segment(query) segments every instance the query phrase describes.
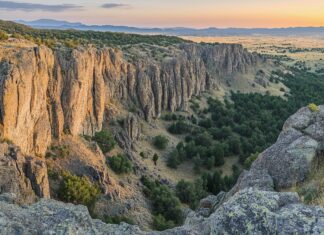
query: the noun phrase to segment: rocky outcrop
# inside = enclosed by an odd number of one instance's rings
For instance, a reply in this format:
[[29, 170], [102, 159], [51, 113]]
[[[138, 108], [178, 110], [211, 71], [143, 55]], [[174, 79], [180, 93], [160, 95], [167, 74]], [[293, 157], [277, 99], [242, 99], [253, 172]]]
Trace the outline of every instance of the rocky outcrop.
[[320, 207], [314, 207], [302, 205], [297, 194], [295, 193], [284, 193], [261, 191], [251, 188], [243, 190], [236, 194], [225, 203], [214, 213], [208, 219], [206, 223], [210, 225], [210, 233], [213, 234], [284, 234], [319, 234], [323, 231], [324, 225], [324, 209]]
[[269, 82], [264, 71], [263, 70], [259, 70], [256, 75], [255, 78], [255, 83], [259, 84], [260, 85], [265, 88], [269, 86]]
[[109, 234], [113, 235], [126, 234], [142, 234], [138, 227], [132, 226], [125, 224], [121, 226], [115, 225], [108, 225], [98, 220], [92, 220], [86, 207], [82, 206], [77, 206], [70, 204], [66, 204], [52, 200], [46, 200], [44, 199], [37, 203], [24, 208], [18, 206], [10, 203], [10, 195], [5, 195], [0, 198], [0, 218], [1, 216], [0, 225], [0, 234], [22, 234], [26, 235], [37, 234], [77, 234], [81, 235], [92, 234]]
[[223, 234], [321, 234], [324, 230], [324, 208], [319, 206], [308, 206], [301, 203], [297, 193], [289, 192], [276, 192], [275, 188], [285, 188], [304, 180], [308, 173], [312, 168], [312, 164], [320, 163], [324, 159], [317, 159], [317, 152], [322, 151], [324, 123], [324, 106], [320, 106], [318, 112], [312, 112], [307, 108], [303, 108], [287, 120], [277, 142], [268, 149], [264, 151], [254, 163], [249, 171], [244, 172], [234, 188], [227, 194], [222, 193], [216, 196], [211, 196], [201, 201], [198, 211], [189, 213], [183, 226], [161, 232], [142, 232], [138, 227], [125, 224], [117, 225], [111, 225], [105, 224], [100, 221], [91, 219], [85, 207], [68, 204], [44, 199], [33, 205], [23, 208], [13, 204], [10, 195], [1, 195], [0, 200], [0, 230], [4, 234], [15, 234], [19, 233], [30, 234], [38, 232], [45, 234], [130, 234], [154, 234], [181, 235], [188, 234], [192, 235]]
[[4, 142], [0, 144], [0, 193], [12, 193], [16, 195], [16, 202], [21, 203], [30, 203], [35, 201], [37, 195], [39, 197], [50, 198], [49, 187], [47, 173], [47, 168], [45, 163], [43, 159], [37, 158], [32, 158], [25, 156], [21, 154], [18, 148]]
[[[35, 47], [9, 47], [1, 46], [0, 51], [0, 111], [1, 135], [5, 138], [12, 140], [24, 153], [31, 154], [43, 155], [53, 138], [58, 139], [65, 133], [76, 135], [83, 134], [92, 135], [97, 131], [101, 130], [104, 120], [111, 118], [111, 113], [122, 108], [126, 110], [135, 106], [137, 114], [147, 120], [160, 115], [163, 110], [174, 111], [180, 109], [186, 110], [190, 96], [197, 95], [213, 87], [216, 80], [224, 76], [230, 76], [237, 72], [246, 72], [248, 68], [257, 64], [260, 60], [259, 56], [248, 52], [240, 45], [229, 45], [225, 44], [213, 45], [185, 44], [168, 49], [172, 52], [172, 57], [167, 57], [161, 60], [156, 60], [152, 57], [136, 55], [136, 60], [128, 61], [121, 50], [109, 48], [98, 49], [93, 47], [81, 48], [71, 51], [63, 49], [53, 51], [43, 46]], [[138, 137], [137, 131], [132, 127], [135, 119], [127, 119], [129, 137], [133, 139]]]
[[98, 220], [92, 219], [85, 206], [77, 206], [70, 204], [66, 204], [52, 200], [47, 200], [43, 199], [39, 202], [27, 207], [20, 207], [11, 203], [6, 196], [0, 197], [0, 228], [1, 234], [33, 234], [37, 233], [46, 234], [107, 234], [130, 235], [155, 235], [159, 234], [172, 235], [181, 235], [185, 234], [196, 235], [219, 234], [321, 234], [324, 228], [324, 209], [320, 207], [310, 207], [300, 204], [297, 193], [282, 193], [262, 191], [251, 189], [245, 189], [236, 194], [213, 213], [210, 217], [206, 218], [192, 214], [188, 216], [185, 224], [181, 227], [161, 232], [147, 232], [141, 231], [138, 227], [125, 224], [117, 225], [106, 224]]
[[[74, 175], [81, 176], [85, 176], [100, 187], [101, 192], [105, 195], [108, 195], [112, 197], [118, 197], [119, 193], [119, 188], [109, 174], [109, 171], [107, 167], [106, 158], [98, 146], [95, 142], [89, 142], [85, 141], [81, 138], [72, 138], [69, 136], [65, 136], [60, 143], [63, 145], [53, 147], [59, 149], [65, 148], [66, 152], [65, 156], [59, 156], [60, 151], [56, 154], [50, 151], [47, 154], [46, 162], [50, 171], [55, 172], [59, 175], [63, 172], [68, 172]], [[60, 180], [52, 177], [50, 179], [50, 184], [53, 198], [57, 198], [56, 192], [59, 192], [59, 188]]]
[[312, 167], [316, 167], [319, 163], [324, 161], [324, 159], [319, 159], [322, 155], [324, 144], [324, 105], [319, 106], [319, 110], [314, 112], [307, 107], [302, 108], [295, 114], [288, 118], [284, 125], [283, 130], [280, 134], [276, 143], [264, 151], [252, 165], [251, 170], [242, 174], [237, 184], [232, 191], [232, 193], [249, 187], [253, 187], [264, 190], [271, 190], [274, 188], [278, 190], [291, 187], [305, 180]]

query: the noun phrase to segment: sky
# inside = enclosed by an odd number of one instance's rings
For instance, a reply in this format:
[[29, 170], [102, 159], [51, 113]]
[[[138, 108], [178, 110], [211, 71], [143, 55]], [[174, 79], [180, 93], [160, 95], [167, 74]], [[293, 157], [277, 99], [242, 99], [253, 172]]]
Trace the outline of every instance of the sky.
[[65, 20], [73, 22], [81, 22], [87, 24], [96, 24], [123, 25], [145, 27], [177, 27], [179, 26], [201, 28], [214, 27], [224, 28], [229, 27], [242, 27], [246, 28], [259, 27], [268, 27], [317, 26], [324, 26], [324, 0], [94, 0], [90, 1], [82, 0], [26, 0], [4, 1], [0, 0], [0, 19], [12, 20], [23, 19], [23, 20], [48, 19]]

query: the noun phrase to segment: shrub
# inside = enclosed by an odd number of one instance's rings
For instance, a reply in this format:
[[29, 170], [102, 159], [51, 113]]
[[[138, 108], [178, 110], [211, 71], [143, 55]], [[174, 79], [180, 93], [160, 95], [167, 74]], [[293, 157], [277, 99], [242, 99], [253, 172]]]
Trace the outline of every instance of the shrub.
[[200, 107], [199, 103], [192, 100], [189, 102], [193, 103], [190, 105], [190, 107], [196, 114], [198, 112]]
[[195, 144], [198, 145], [208, 147], [212, 145], [213, 138], [212, 137], [208, 132], [204, 132], [202, 133], [201, 133], [195, 136], [194, 139]]
[[213, 173], [204, 172], [201, 177], [201, 178], [203, 182], [201, 185], [203, 185], [205, 191], [209, 192], [215, 195], [222, 191], [227, 191], [231, 189], [233, 187], [237, 180], [240, 174], [240, 172], [239, 168], [235, 165], [232, 166], [233, 174], [229, 176], [222, 177], [220, 173], [216, 171]]
[[[152, 181], [146, 177], [142, 177], [141, 180], [144, 186], [145, 186], [144, 191], [145, 195], [152, 201], [153, 209], [153, 213], [156, 217], [155, 226], [161, 229], [165, 229], [163, 225], [167, 224], [167, 227], [177, 225], [181, 225], [183, 218], [180, 201], [174, 194], [168, 186], [164, 185], [157, 181]], [[172, 221], [172, 223], [168, 221]], [[160, 218], [163, 217], [164, 219]]]
[[43, 42], [46, 46], [52, 49], [55, 48], [56, 43], [55, 40], [51, 39], [45, 39]]
[[157, 160], [158, 162], [159, 156], [156, 154], [154, 154], [153, 159], [152, 159], [155, 165], [157, 165]]
[[180, 154], [178, 150], [176, 149], [172, 151], [167, 161], [167, 166], [171, 167], [169, 168], [173, 168], [175, 169], [182, 163], [183, 159]]
[[89, 208], [91, 208], [100, 192], [99, 188], [91, 182], [88, 178], [84, 176], [80, 177], [71, 174], [67, 172], [63, 172], [62, 177], [63, 178], [60, 184], [58, 196], [62, 201], [68, 202], [76, 204], [81, 204], [86, 206]]
[[116, 143], [115, 142], [113, 135], [109, 132], [105, 130], [102, 130], [102, 131], [95, 133], [95, 135], [93, 138], [94, 142], [95, 140], [99, 146], [104, 153], [106, 153], [110, 151], [114, 148]]
[[210, 192], [215, 195], [217, 195], [220, 191], [224, 190], [224, 185], [223, 178], [222, 178], [220, 173], [216, 171], [212, 174], [207, 173], [202, 176], [203, 179], [206, 185], [207, 186], [206, 191]]
[[8, 38], [9, 38], [7, 33], [4, 31], [0, 30], [0, 41], [8, 40]]
[[53, 170], [48, 168], [48, 178], [52, 180], [59, 180], [60, 177], [59, 172]]
[[181, 180], [181, 182], [180, 180], [176, 186], [176, 194], [180, 200], [181, 202], [189, 204], [191, 202], [195, 200], [195, 195], [194, 188], [193, 184], [187, 181]]
[[169, 126], [168, 131], [172, 134], [184, 134], [190, 132], [191, 126], [187, 123], [183, 121], [178, 121], [170, 125], [170, 128]]
[[241, 143], [239, 137], [235, 135], [232, 136], [228, 139], [229, 151], [234, 154], [240, 154], [241, 152]]
[[70, 152], [69, 147], [66, 145], [58, 146], [60, 145], [53, 145], [50, 147], [50, 151], [47, 151], [46, 154], [46, 158], [51, 158], [55, 159], [60, 158], [65, 158], [69, 156]]
[[307, 204], [316, 204], [316, 199], [322, 196], [322, 190], [323, 182], [322, 184], [319, 182], [313, 181], [311, 182], [307, 182], [307, 184], [305, 184], [297, 188], [297, 191], [298, 193], [301, 197], [303, 201]]
[[308, 108], [313, 112], [319, 112], [319, 108], [316, 104], [312, 103], [308, 105]]
[[159, 135], [160, 136], [156, 136], [153, 141], [153, 143], [155, 147], [162, 150], [166, 148], [169, 142], [169, 141], [165, 136]]
[[254, 153], [256, 154], [251, 154], [244, 162], [244, 167], [245, 169], [249, 169], [254, 161], [256, 160], [259, 154], [260, 153]]
[[71, 40], [73, 39], [68, 39], [64, 41], [65, 46], [69, 48], [74, 49], [78, 47], [80, 43], [79, 42], [79, 41], [75, 39]]
[[182, 180], [177, 183], [176, 188], [176, 194], [180, 201], [189, 205], [192, 209], [196, 208], [200, 200], [201, 199], [207, 195], [207, 194], [203, 187], [203, 182], [201, 179], [197, 179], [194, 183]]
[[178, 120], [178, 116], [176, 114], [172, 114], [168, 113], [169, 114], [165, 114], [162, 118], [163, 120], [168, 121], [174, 121]]
[[13, 33], [12, 36], [14, 38], [19, 39], [23, 39], [24, 38], [21, 34], [17, 33]]
[[12, 145], [13, 143], [13, 141], [7, 138], [1, 138], [0, 141], [0, 143], [8, 143], [6, 144]]
[[204, 119], [199, 122], [199, 126], [206, 128], [211, 128], [212, 126], [212, 120], [208, 118], [206, 119]]
[[110, 166], [116, 173], [120, 174], [125, 173], [129, 173], [132, 171], [133, 167], [131, 162], [125, 155], [119, 154], [117, 155], [112, 157], [108, 157], [107, 159]]
[[221, 166], [225, 163], [224, 156], [224, 149], [223, 145], [219, 143], [216, 143], [212, 146], [211, 151], [212, 155], [214, 156], [214, 160], [215, 166]]
[[212, 169], [212, 168], [215, 164], [215, 158], [214, 156], [210, 156], [208, 157], [203, 159], [203, 164], [205, 167], [205, 168], [209, 170]]
[[140, 154], [138, 155], [140, 155], [142, 159], [146, 159], [147, 158], [147, 154], [146, 156], [145, 152], [140, 152]]
[[161, 231], [169, 229], [175, 227], [175, 223], [171, 220], [166, 220], [165, 217], [164, 217], [160, 214], [159, 214], [153, 217], [153, 226], [156, 230]]

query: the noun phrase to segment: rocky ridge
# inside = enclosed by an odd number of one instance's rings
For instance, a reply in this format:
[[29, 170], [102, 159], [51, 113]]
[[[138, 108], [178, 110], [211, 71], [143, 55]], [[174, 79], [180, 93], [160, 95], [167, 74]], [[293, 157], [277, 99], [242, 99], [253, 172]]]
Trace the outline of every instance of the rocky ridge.
[[324, 160], [320, 158], [324, 140], [324, 106], [319, 106], [319, 111], [313, 112], [307, 107], [301, 109], [287, 120], [281, 133], [276, 143], [259, 155], [258, 159], [253, 164], [250, 170], [242, 173], [236, 185], [230, 192], [208, 197], [201, 202], [201, 208], [196, 212], [189, 212], [184, 226], [161, 232], [142, 232], [138, 227], [125, 224], [117, 225], [109, 225], [97, 220], [92, 220], [85, 207], [66, 204], [52, 200], [44, 199], [37, 203], [27, 207], [20, 207], [12, 203], [12, 195], [5, 194], [0, 197], [0, 229], [3, 234], [21, 233], [32, 234], [39, 232], [43, 234], [156, 234], [260, 234], [321, 234], [324, 230], [324, 208], [319, 206], [309, 206], [302, 204], [297, 193], [291, 192], [280, 192], [279, 189], [287, 189], [293, 184], [297, 184], [305, 180], [310, 171], [316, 170], [316, 165]]

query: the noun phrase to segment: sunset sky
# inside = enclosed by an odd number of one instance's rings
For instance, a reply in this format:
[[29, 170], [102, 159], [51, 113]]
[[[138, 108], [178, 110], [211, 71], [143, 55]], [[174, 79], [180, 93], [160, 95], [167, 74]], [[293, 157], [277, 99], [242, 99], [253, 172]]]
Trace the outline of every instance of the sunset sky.
[[0, 1], [0, 18], [10, 20], [22, 19], [27, 20], [31, 20], [43, 18], [51, 19], [64, 20], [89, 24], [102, 24], [123, 25], [147, 27], [163, 27], [182, 26], [202, 28], [207, 27], [275, 27], [302, 26], [324, 26], [324, 0], [113, 0], [115, 1], [95, 0], [90, 1], [82, 0], [30, 0]]

